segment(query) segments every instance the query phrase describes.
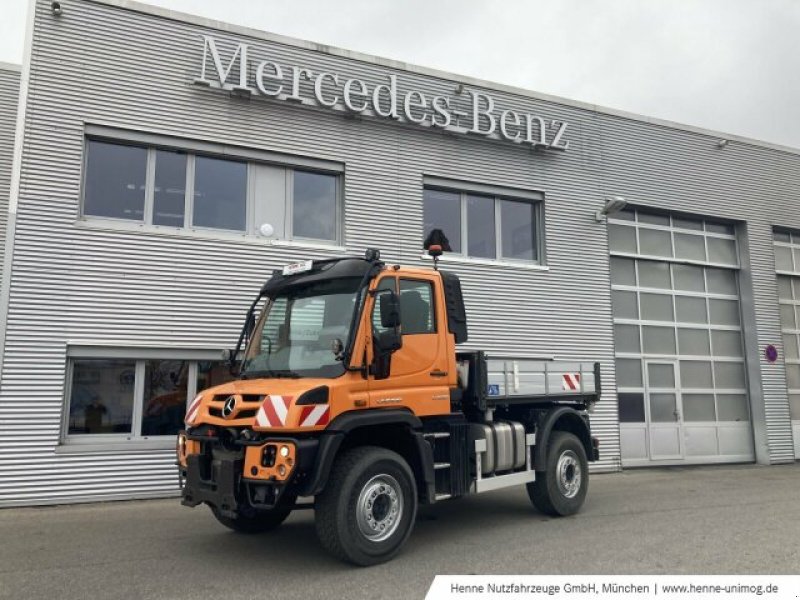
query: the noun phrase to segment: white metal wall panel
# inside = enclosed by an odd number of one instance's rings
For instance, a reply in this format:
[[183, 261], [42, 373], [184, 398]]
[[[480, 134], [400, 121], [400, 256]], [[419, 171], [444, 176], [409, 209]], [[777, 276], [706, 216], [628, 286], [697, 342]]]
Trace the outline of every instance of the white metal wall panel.
[[[20, 72], [18, 68], [8, 67], [0, 64], [0, 248], [4, 248], [8, 218], [8, 204], [14, 142], [19, 89]], [[0, 280], [2, 277], [2, 261], [0, 261]]]
[[[617, 423], [606, 227], [593, 219], [607, 194], [624, 194], [632, 201], [748, 220], [757, 270], [759, 334], [766, 341], [778, 326], [768, 223], [800, 219], [787, 203], [797, 201], [799, 181], [789, 179], [800, 163], [800, 156], [736, 144], [719, 151], [712, 138], [495, 90], [485, 90], [506, 107], [570, 121], [568, 153], [537, 152], [512, 144], [445, 134], [256, 97], [243, 99], [192, 84], [202, 59], [201, 33], [223, 40], [251, 42], [252, 61], [264, 58], [360, 78], [372, 86], [397, 72], [402, 88], [452, 95], [456, 82], [360, 61], [84, 0], [62, 0], [63, 15], [53, 17], [45, 0], [37, 2], [19, 209], [15, 239], [0, 409], [0, 504], [33, 503], [174, 493], [177, 487], [171, 453], [138, 451], [71, 453], [59, 446], [67, 342], [106, 340], [120, 344], [179, 345], [188, 348], [224, 348], [232, 343], [249, 300], [274, 267], [297, 259], [330, 256], [319, 250], [270, 246], [257, 239], [162, 234], [149, 231], [123, 231], [77, 223], [84, 127], [88, 122], [331, 160], [345, 165], [346, 247], [359, 255], [366, 246], [380, 247], [388, 260], [421, 265], [423, 176], [430, 176], [545, 192], [547, 270], [464, 264], [446, 266], [461, 275], [470, 319], [470, 346], [501, 354], [601, 362], [605, 393], [591, 420], [601, 443], [600, 469], [619, 469], [619, 431]], [[776, 369], [765, 374], [772, 460], [782, 461], [790, 436], [784, 386]]]

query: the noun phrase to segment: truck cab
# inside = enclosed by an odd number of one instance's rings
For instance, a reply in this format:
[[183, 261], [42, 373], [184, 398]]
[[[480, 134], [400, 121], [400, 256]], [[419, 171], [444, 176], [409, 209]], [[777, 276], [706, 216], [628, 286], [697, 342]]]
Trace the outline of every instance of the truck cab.
[[[458, 276], [441, 270], [387, 266], [373, 249], [362, 258], [306, 261], [277, 270], [262, 287], [247, 314], [237, 347], [229, 355], [237, 364], [238, 379], [201, 392], [189, 406], [177, 450], [183, 505], [207, 504], [219, 522], [238, 532], [263, 532], [277, 527], [294, 510], [313, 507], [319, 540], [333, 555], [362, 566], [393, 558], [411, 533], [418, 505], [524, 483], [535, 506], [552, 515], [570, 515], [580, 508], [588, 486], [587, 461], [598, 459], [597, 441], [591, 437], [587, 412], [600, 394], [599, 368], [596, 364], [541, 362], [513, 356], [491, 357], [478, 350], [457, 351], [468, 339], [466, 314]], [[567, 374], [574, 385], [559, 385]]]

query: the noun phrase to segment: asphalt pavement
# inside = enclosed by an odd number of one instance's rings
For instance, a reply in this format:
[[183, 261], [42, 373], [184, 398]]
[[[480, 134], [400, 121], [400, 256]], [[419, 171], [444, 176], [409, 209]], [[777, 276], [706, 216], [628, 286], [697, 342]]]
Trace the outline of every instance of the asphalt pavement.
[[390, 563], [369, 568], [354, 568], [329, 557], [316, 542], [312, 511], [296, 511], [278, 531], [256, 536], [237, 535], [218, 525], [206, 508], [187, 509], [172, 499], [0, 510], [0, 598], [49, 598], [60, 600], [95, 598], [145, 599], [326, 598], [338, 599], [423, 598], [435, 574], [800, 574], [800, 463], [780, 466], [729, 466], [634, 470], [615, 474], [593, 475], [585, 508], [575, 517], [555, 519], [543, 516], [532, 507], [523, 488], [504, 490], [422, 508], [414, 531], [402, 554]]

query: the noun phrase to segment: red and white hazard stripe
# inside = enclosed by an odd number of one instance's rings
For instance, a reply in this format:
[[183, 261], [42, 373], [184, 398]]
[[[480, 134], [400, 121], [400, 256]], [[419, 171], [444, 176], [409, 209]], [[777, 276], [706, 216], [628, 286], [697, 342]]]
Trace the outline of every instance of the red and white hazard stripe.
[[310, 427], [328, 424], [330, 417], [329, 405], [315, 405], [313, 406], [304, 406], [300, 417], [300, 427]]
[[287, 414], [293, 398], [292, 396], [287, 396], [267, 395], [256, 415], [256, 423], [262, 427], [281, 427], [285, 425]]
[[562, 389], [566, 391], [574, 391], [579, 389], [580, 385], [580, 373], [564, 373], [563, 376]]
[[191, 425], [194, 421], [198, 414], [201, 402], [201, 396], [199, 395], [194, 399], [186, 413], [184, 421], [187, 425]]

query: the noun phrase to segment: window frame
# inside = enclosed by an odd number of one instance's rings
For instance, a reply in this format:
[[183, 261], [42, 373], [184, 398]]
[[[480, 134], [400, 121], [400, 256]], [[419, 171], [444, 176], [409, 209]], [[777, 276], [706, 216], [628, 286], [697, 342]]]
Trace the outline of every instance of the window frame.
[[[284, 236], [269, 241], [277, 245], [289, 243], [308, 246], [344, 247], [345, 223], [344, 166], [340, 163], [243, 148], [234, 148], [218, 144], [171, 138], [152, 134], [88, 125], [84, 131], [82, 165], [78, 214], [78, 221], [92, 224], [103, 223], [129, 229], [185, 235], [197, 232], [222, 236], [260, 238], [259, 227], [262, 223], [256, 223], [256, 196], [255, 173], [259, 166], [266, 165], [282, 169], [284, 173]], [[93, 215], [85, 212], [90, 141], [129, 146], [143, 147], [147, 151], [143, 219], [128, 219]], [[245, 164], [245, 228], [241, 230], [193, 225], [195, 177], [197, 156], [226, 160]], [[294, 236], [292, 219], [294, 207], [293, 186], [295, 171], [303, 171], [335, 177], [335, 239], [319, 239]], [[158, 151], [177, 152], [186, 155], [186, 173], [183, 224], [179, 226], [154, 224], [155, 185]]]
[[[296, 241], [302, 243], [327, 243], [344, 246], [344, 197], [343, 178], [337, 174], [321, 170], [316, 170], [297, 167], [285, 168], [286, 199], [285, 204], [285, 239], [289, 241]], [[310, 238], [294, 235], [294, 215], [295, 205], [294, 186], [295, 180], [294, 175], [298, 172], [304, 172], [334, 177], [335, 209], [335, 238], [331, 240], [325, 240], [318, 238]], [[253, 199], [253, 210], [255, 205]]]
[[[188, 363], [186, 409], [197, 394], [198, 362], [224, 362], [218, 350], [197, 350], [154, 348], [129, 348], [94, 346], [72, 346], [67, 349], [63, 398], [63, 411], [58, 445], [66, 448], [75, 447], [89, 447], [95, 449], [104, 445], [122, 446], [154, 444], [157, 448], [171, 447], [175, 439], [175, 435], [142, 435], [141, 430], [145, 399], [144, 397], [147, 360], [174, 360]], [[69, 434], [70, 411], [72, 402], [74, 363], [82, 360], [127, 360], [134, 363], [135, 376], [133, 392], [130, 433], [89, 433]]]
[[[423, 237], [427, 234], [424, 229], [424, 215], [427, 190], [458, 194], [460, 206], [460, 233], [461, 251], [444, 253], [442, 259], [477, 263], [496, 264], [506, 264], [531, 268], [546, 268], [545, 211], [545, 197], [543, 193], [511, 188], [505, 188], [489, 185], [445, 180], [431, 177], [424, 177], [422, 193]], [[533, 209], [533, 247], [535, 258], [532, 260], [503, 256], [503, 246], [501, 204], [503, 200], [530, 204]], [[480, 196], [491, 198], [494, 203], [494, 232], [495, 256], [491, 258], [469, 255], [468, 196]]]

